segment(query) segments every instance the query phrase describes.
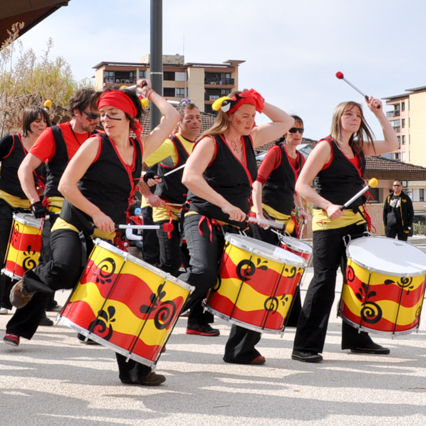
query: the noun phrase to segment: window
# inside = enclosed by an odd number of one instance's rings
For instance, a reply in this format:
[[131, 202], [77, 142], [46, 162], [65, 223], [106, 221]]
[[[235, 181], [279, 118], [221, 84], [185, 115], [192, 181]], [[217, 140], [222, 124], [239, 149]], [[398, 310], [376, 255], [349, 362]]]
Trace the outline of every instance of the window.
[[402, 102], [401, 105], [401, 111], [405, 111], [405, 102]]
[[139, 78], [146, 78], [146, 70], [139, 70]]
[[419, 201], [423, 202], [425, 201], [424, 196], [424, 189], [422, 188], [420, 189], [419, 190]]
[[395, 158], [393, 159], [397, 160], [400, 160], [400, 153], [395, 153], [394, 156], [395, 154]]
[[397, 140], [399, 145], [401, 145], [401, 140], [400, 136], [397, 136]]
[[175, 75], [175, 81], [186, 81], [186, 72], [176, 72]]
[[107, 83], [114, 83], [115, 74], [114, 71], [105, 71], [104, 76], [104, 82]]
[[186, 96], [186, 92], [185, 88], [176, 88], [175, 91], [175, 97], [182, 98], [184, 98]]
[[402, 145], [405, 145], [406, 143], [406, 136], [404, 135], [402, 135]]
[[163, 96], [166, 97], [175, 97], [175, 88], [163, 88]]
[[164, 72], [164, 80], [167, 81], [175, 81], [175, 72], [165, 71]]
[[402, 119], [402, 123], [400, 124], [402, 124], [402, 128], [405, 128], [405, 119]]

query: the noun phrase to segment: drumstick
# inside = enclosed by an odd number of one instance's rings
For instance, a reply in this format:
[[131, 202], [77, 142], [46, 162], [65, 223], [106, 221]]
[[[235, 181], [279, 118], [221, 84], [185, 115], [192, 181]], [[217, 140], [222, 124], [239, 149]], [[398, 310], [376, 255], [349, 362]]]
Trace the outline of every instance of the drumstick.
[[248, 217], [248, 221], [254, 223], [267, 225], [272, 228], [285, 229], [285, 232], [289, 233], [290, 235], [293, 231], [295, 226], [294, 221], [290, 220], [286, 223], [285, 224], [283, 223], [277, 222], [273, 220], [263, 219], [259, 219], [252, 217]]
[[186, 163], [182, 165], [164, 174], [163, 177], [167, 176], [185, 167]]
[[116, 229], [162, 229], [164, 232], [169, 233], [167, 232], [172, 232], [174, 228], [174, 225], [170, 223], [165, 223], [161, 225], [136, 225], [122, 224], [116, 225]]
[[375, 178], [371, 178], [373, 179], [370, 179], [367, 185], [349, 200], [346, 203], [340, 207], [340, 210], [344, 210], [346, 208], [353, 202], [361, 196], [371, 188], [376, 187], [378, 184], [378, 180]]

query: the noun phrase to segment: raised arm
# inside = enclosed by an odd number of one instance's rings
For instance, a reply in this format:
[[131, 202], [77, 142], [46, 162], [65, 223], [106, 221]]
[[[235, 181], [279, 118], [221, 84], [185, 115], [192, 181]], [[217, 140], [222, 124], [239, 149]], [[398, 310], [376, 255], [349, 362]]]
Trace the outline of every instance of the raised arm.
[[384, 140], [374, 141], [374, 146], [370, 143], [366, 143], [364, 146], [363, 151], [366, 156], [373, 156], [380, 155], [385, 153], [394, 151], [399, 148], [397, 137], [394, 130], [389, 121], [386, 117], [382, 107], [382, 103], [379, 99], [373, 98], [371, 95], [367, 103], [368, 106], [378, 120], [382, 128], [383, 132]]
[[277, 107], [265, 102], [263, 112], [267, 117], [271, 119], [270, 123], [265, 124], [255, 127], [251, 133], [253, 143], [255, 148], [275, 140], [279, 138], [291, 128], [294, 124], [294, 119], [285, 112]]

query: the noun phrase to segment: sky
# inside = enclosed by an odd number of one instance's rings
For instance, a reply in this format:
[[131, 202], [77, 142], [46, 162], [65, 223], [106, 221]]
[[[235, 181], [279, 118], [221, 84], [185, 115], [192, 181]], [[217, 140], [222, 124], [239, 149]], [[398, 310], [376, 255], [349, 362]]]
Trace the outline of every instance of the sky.
[[[426, 8], [425, 0], [221, 0], [163, 0], [163, 54], [184, 55], [186, 62], [222, 63], [230, 59], [244, 60], [239, 69], [239, 89], [254, 88], [269, 102], [292, 114], [300, 115], [304, 121], [305, 137], [316, 140], [329, 134], [333, 109], [342, 101], [353, 100], [363, 103], [366, 117], [378, 140], [383, 136], [375, 116], [368, 110], [362, 96], [342, 80], [336, 78], [336, 72], [343, 72], [346, 79], [366, 94], [381, 98], [402, 94], [408, 89], [426, 86], [425, 24]], [[68, 6], [60, 9], [21, 37], [24, 47], [34, 49], [37, 54], [42, 54], [50, 37], [54, 42], [50, 57], [62, 56], [70, 65], [76, 80], [94, 77], [93, 66], [103, 61], [137, 62], [150, 51], [150, 0], [71, 0]], [[256, 118], [257, 123], [268, 122], [267, 118], [262, 115]], [[385, 111], [392, 109], [384, 106]]]

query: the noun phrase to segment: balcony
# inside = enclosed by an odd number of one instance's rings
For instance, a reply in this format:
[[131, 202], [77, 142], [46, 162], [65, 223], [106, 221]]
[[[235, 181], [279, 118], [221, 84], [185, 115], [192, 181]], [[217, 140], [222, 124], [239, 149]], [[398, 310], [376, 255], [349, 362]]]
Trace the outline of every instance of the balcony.
[[232, 87], [235, 83], [235, 79], [231, 78], [214, 79], [206, 78], [205, 81], [205, 85], [232, 85]]
[[386, 112], [386, 117], [389, 118], [399, 117], [400, 115], [400, 111], [398, 110], [393, 110], [395, 111], [390, 111]]

